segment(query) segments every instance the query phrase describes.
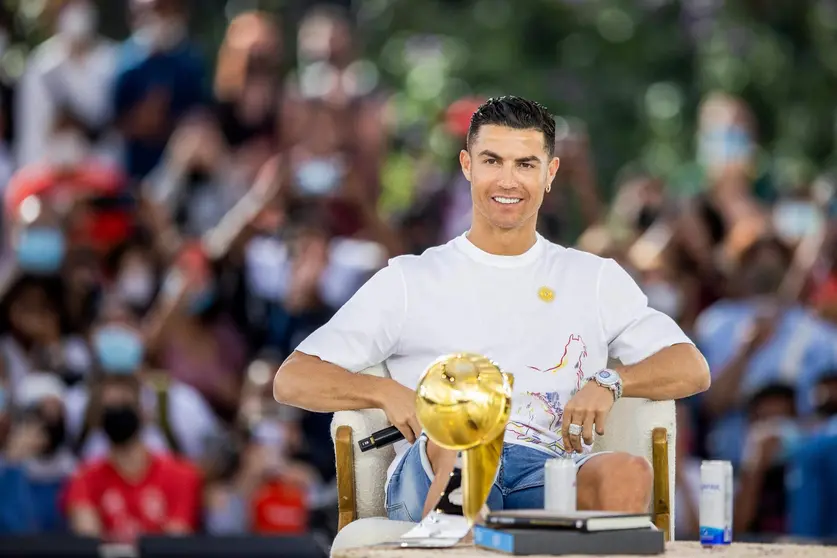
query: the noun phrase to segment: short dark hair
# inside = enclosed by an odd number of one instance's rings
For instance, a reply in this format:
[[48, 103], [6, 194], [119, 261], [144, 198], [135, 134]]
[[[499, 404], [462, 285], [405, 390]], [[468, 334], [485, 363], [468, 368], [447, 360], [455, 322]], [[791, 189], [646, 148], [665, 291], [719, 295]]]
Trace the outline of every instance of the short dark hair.
[[775, 251], [789, 266], [793, 260], [794, 254], [792, 248], [790, 247], [780, 239], [774, 235], [768, 235], [757, 239], [740, 253], [739, 261], [741, 267], [746, 267], [753, 263], [759, 255], [766, 251]]
[[796, 390], [792, 385], [781, 382], [774, 382], [762, 387], [752, 394], [747, 402], [747, 410], [751, 416], [759, 406], [765, 401], [775, 399], [784, 399], [788, 401], [795, 412]]
[[505, 96], [497, 98], [490, 98], [479, 107], [472, 115], [467, 137], [467, 145], [469, 149], [483, 125], [497, 125], [517, 129], [536, 129], [541, 130], [544, 136], [544, 147], [550, 158], [554, 155], [555, 145], [555, 121], [553, 116], [542, 104], [515, 96]]

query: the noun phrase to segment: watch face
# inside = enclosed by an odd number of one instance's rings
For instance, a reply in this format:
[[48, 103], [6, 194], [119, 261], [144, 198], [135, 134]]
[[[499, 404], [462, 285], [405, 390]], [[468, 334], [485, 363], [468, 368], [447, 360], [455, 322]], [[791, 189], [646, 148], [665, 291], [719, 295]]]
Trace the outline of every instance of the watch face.
[[614, 373], [607, 370], [603, 370], [598, 372], [596, 376], [602, 384], [608, 385], [612, 385], [618, 383], [618, 376]]

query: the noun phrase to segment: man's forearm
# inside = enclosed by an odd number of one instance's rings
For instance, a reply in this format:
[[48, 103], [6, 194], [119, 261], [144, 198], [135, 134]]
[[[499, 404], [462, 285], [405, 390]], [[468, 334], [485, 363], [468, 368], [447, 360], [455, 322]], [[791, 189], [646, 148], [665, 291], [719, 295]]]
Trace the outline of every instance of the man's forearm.
[[352, 373], [338, 366], [315, 357], [295, 351], [280, 367], [275, 376], [273, 388], [274, 397], [278, 402], [315, 412], [331, 412], [381, 407], [381, 398], [391, 380], [375, 376]]
[[623, 396], [659, 400], [677, 399], [686, 397], [708, 390], [711, 381], [708, 367], [705, 360], [698, 350], [692, 345], [683, 343], [668, 347], [636, 364], [617, 368], [623, 380]]

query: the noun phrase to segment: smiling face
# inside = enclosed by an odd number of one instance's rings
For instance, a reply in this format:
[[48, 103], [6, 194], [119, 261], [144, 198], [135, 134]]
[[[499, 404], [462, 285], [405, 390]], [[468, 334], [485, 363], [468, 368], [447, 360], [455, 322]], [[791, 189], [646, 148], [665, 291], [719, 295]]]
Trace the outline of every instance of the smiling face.
[[468, 148], [460, 152], [460, 161], [464, 175], [470, 181], [474, 213], [474, 219], [486, 222], [491, 228], [505, 230], [515, 229], [528, 225], [534, 226], [547, 186], [552, 183], [559, 166], [559, 159], [550, 156], [546, 149], [544, 133], [538, 129], [520, 129], [491, 124], [482, 126]]

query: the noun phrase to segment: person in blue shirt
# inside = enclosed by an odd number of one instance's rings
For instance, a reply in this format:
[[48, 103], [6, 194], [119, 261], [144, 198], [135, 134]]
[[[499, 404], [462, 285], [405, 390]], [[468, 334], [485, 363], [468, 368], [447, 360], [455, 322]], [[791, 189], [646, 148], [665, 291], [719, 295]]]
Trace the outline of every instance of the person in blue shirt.
[[[66, 531], [66, 522], [61, 509], [61, 496], [68, 480], [76, 465], [75, 460], [66, 444], [63, 397], [66, 387], [57, 375], [46, 372], [29, 372], [16, 392], [14, 412], [6, 406], [0, 411], [11, 424], [8, 437], [0, 455], [0, 523], [0, 533], [20, 534], [29, 533], [53, 533]], [[7, 399], [0, 394], [0, 400]]]
[[815, 409], [816, 422], [813, 433], [796, 446], [789, 464], [786, 478], [786, 491], [788, 506], [788, 534], [796, 537], [830, 538], [837, 537], [837, 479], [834, 474], [837, 469], [837, 368], [824, 374], [815, 384], [810, 394], [811, 403]]
[[116, 123], [124, 137], [125, 163], [129, 176], [136, 180], [142, 179], [158, 164], [174, 128], [181, 119], [207, 104], [210, 99], [205, 61], [188, 37], [188, 15], [184, 0], [131, 0], [131, 12], [133, 35], [121, 46], [113, 88], [112, 104]]
[[695, 338], [710, 367], [713, 383], [713, 388], [701, 396], [701, 407], [711, 426], [706, 441], [706, 450], [711, 458], [729, 460], [736, 466], [740, 464], [747, 423], [743, 404], [757, 392], [768, 385], [779, 383], [795, 385], [797, 389], [797, 407], [801, 417], [811, 414], [811, 406], [807, 396], [813, 383], [824, 371], [837, 367], [837, 331], [801, 304], [780, 306], [775, 296], [791, 263], [792, 252], [776, 238], [765, 238], [756, 242], [742, 254], [735, 283], [739, 296], [720, 300], [700, 314], [695, 327]]

